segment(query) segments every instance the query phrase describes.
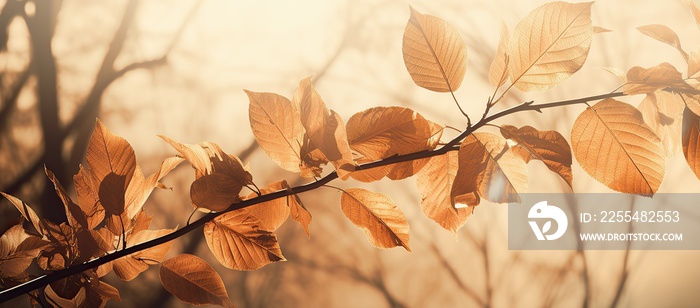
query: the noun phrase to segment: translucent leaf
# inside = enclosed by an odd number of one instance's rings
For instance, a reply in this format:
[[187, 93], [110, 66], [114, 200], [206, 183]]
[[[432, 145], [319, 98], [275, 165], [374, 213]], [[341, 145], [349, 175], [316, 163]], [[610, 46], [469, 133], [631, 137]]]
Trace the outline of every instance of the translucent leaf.
[[304, 131], [300, 118], [300, 110], [285, 97], [272, 93], [262, 93], [249, 91], [245, 90], [250, 100], [249, 109], [249, 116], [251, 128], [258, 144], [272, 160], [284, 169], [293, 172], [301, 172], [300, 166], [302, 160], [301, 153], [301, 148], [303, 143]]
[[492, 61], [489, 69], [488, 78], [489, 81], [492, 86], [497, 87], [503, 84], [508, 77], [508, 60], [509, 62], [507, 51], [510, 39], [510, 34], [507, 26], [501, 19], [500, 37], [499, 42], [494, 59]]
[[21, 200], [11, 195], [7, 194], [1, 191], [0, 194], [13, 204], [26, 220], [30, 222], [38, 233], [42, 235], [46, 234], [46, 231], [42, 222], [39, 218], [37, 214], [25, 203]]
[[96, 125], [89, 142], [86, 154], [86, 160], [89, 168], [89, 172], [93, 175], [94, 180], [99, 184], [98, 193], [102, 205], [106, 211], [112, 214], [118, 215], [125, 211], [125, 193], [128, 185], [131, 180], [136, 168], [136, 160], [134, 152], [132, 148], [126, 140], [112, 133], [97, 119]]
[[654, 24], [650, 25], [646, 25], [638, 27], [637, 28], [640, 32], [652, 38], [669, 45], [675, 48], [679, 51], [686, 61], [688, 60], [688, 54], [682, 49], [681, 45], [680, 40], [675, 32], [667, 26], [659, 24]]
[[[129, 281], [137, 277], [139, 274], [147, 269], [149, 264], [159, 263], [163, 261], [173, 242], [171, 241], [166, 243], [134, 253], [118, 259], [113, 262], [113, 268], [116, 275], [122, 280]], [[175, 231], [170, 229], [163, 229], [161, 230], [144, 230], [134, 234], [130, 234], [127, 238], [127, 248], [165, 235]]]
[[548, 169], [556, 173], [566, 181], [569, 187], [573, 188], [572, 182], [573, 180], [571, 167], [572, 161], [571, 149], [565, 138], [559, 133], [555, 131], [540, 131], [530, 126], [524, 126], [519, 128], [509, 125], [503, 125], [500, 130], [503, 137], [517, 142], [517, 145], [512, 148], [512, 152], [517, 156], [520, 157], [527, 163], [533, 158], [541, 161], [546, 165]]
[[660, 140], [651, 129], [644, 122], [641, 114], [636, 108], [613, 99], [606, 99], [583, 111], [573, 124], [571, 135], [571, 142], [574, 155], [585, 171], [595, 179], [612, 189], [617, 191], [647, 196], [653, 195], [657, 190], [663, 178], [664, 172], [664, 152]]
[[661, 91], [648, 94], [642, 101], [638, 108], [642, 114], [644, 121], [655, 133], [661, 140], [666, 156], [672, 156], [679, 152], [681, 148], [681, 136], [683, 112], [685, 107], [684, 103], [680, 96], [669, 92]]
[[700, 177], [700, 116], [686, 108], [683, 115], [682, 138], [682, 147], [684, 156], [690, 168], [699, 179]]
[[136, 171], [127, 189], [126, 196], [127, 203], [126, 210], [129, 218], [133, 218], [141, 210], [143, 205], [153, 191], [157, 187], [161, 187], [160, 181], [164, 177], [171, 171], [184, 161], [184, 159], [179, 157], [169, 157], [162, 162], [159, 170], [145, 179], [144, 176], [139, 167], [137, 166]]
[[451, 151], [444, 154], [430, 158], [428, 163], [417, 173], [417, 178], [416, 182], [418, 189], [422, 196], [421, 203], [421, 207], [424, 214], [444, 228], [454, 234], [465, 224], [466, 220], [472, 213], [474, 207], [466, 208], [455, 208], [451, 201], [450, 194], [458, 168], [458, 155], [456, 151]]
[[34, 259], [38, 256], [41, 251], [49, 242], [45, 241], [38, 237], [27, 234], [24, 230], [21, 224], [12, 227], [5, 232], [0, 238], [0, 278], [9, 278], [18, 276], [27, 270]]
[[677, 71], [675, 67], [668, 63], [662, 63], [658, 65], [647, 69], [636, 66], [627, 71], [627, 83], [620, 89], [627, 94], [637, 94], [652, 93], [658, 90], [668, 88], [684, 89], [695, 90], [683, 80], [681, 73]]
[[100, 224], [105, 219], [105, 211], [100, 201], [98, 193], [98, 189], [95, 184], [92, 174], [85, 170], [81, 164], [78, 174], [74, 175], [73, 180], [76, 191], [78, 204], [84, 213], [85, 213], [88, 224], [88, 229], [92, 230]]
[[438, 17], [422, 14], [411, 7], [411, 15], [404, 31], [402, 51], [405, 65], [413, 81], [419, 86], [437, 92], [449, 92], [456, 91], [462, 83], [466, 71], [467, 57], [467, 48], [461, 36], [455, 28]]
[[239, 193], [243, 186], [242, 182], [224, 174], [216, 173], [212, 173], [201, 177], [197, 179], [191, 184], [190, 193], [191, 200], [195, 206], [217, 212], [226, 210], [231, 204], [240, 200]]
[[376, 193], [357, 188], [352, 188], [344, 191], [341, 196], [341, 208], [346, 217], [359, 228], [363, 230], [369, 241], [374, 246], [380, 248], [390, 248], [399, 246], [403, 246], [406, 250], [410, 251], [409, 244], [409, 225], [404, 215], [388, 196], [380, 193]]
[[563, 82], [581, 68], [587, 57], [591, 43], [593, 31], [591, 20], [591, 8], [592, 2], [573, 4], [559, 1], [545, 4], [535, 9], [515, 27], [508, 49], [509, 59], [509, 73], [511, 80], [515, 87], [522, 91], [543, 91], [551, 88]]
[[160, 279], [165, 289], [182, 301], [189, 304], [198, 305], [215, 305], [227, 307], [232, 307], [233, 305], [229, 299], [223, 280], [219, 275], [207, 262], [196, 256], [189, 254], [183, 254], [167, 260], [163, 262], [160, 271]]
[[[256, 217], [260, 220], [262, 229], [270, 231], [275, 231], [284, 223], [289, 216], [290, 212], [289, 201], [289, 197], [283, 197], [250, 206], [239, 211], [244, 211]], [[267, 187], [260, 189], [261, 194], [264, 195], [287, 189], [289, 187], [285, 181], [280, 181], [269, 184]], [[250, 199], [257, 196], [257, 193], [252, 193], [245, 199]]]
[[204, 225], [204, 231], [205, 239], [210, 249], [219, 262], [225, 267], [237, 270], [254, 270], [273, 262], [286, 260], [283, 256], [276, 238], [275, 234], [270, 231], [262, 229], [260, 220], [246, 212], [234, 211], [222, 215]]

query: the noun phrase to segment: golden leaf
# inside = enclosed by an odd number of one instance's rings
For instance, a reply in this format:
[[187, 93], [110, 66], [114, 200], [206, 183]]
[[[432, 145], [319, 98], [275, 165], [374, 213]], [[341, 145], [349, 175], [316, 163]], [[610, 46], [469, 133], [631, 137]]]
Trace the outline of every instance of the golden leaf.
[[85, 213], [88, 224], [88, 229], [92, 230], [99, 225], [105, 219], [105, 211], [100, 201], [97, 187], [95, 187], [95, 183], [91, 173], [85, 170], [81, 164], [78, 173], [74, 175], [73, 180], [76, 191], [78, 204], [84, 213]]
[[639, 94], [652, 93], [658, 90], [667, 88], [686, 89], [694, 90], [684, 81], [681, 73], [677, 71], [675, 67], [668, 63], [662, 63], [658, 65], [647, 69], [636, 66], [627, 71], [627, 83], [620, 89], [626, 94]]
[[125, 193], [129, 183], [131, 180], [136, 168], [136, 160], [133, 149], [126, 140], [112, 133], [97, 119], [96, 125], [89, 142], [86, 154], [86, 160], [91, 174], [98, 185], [98, 194], [102, 205], [106, 211], [112, 214], [118, 215], [124, 212], [125, 206]]
[[86, 214], [78, 205], [74, 203], [68, 195], [66, 191], [54, 174], [50, 170], [45, 167], [45, 172], [50, 181], [53, 183], [56, 192], [59, 197], [62, 201], [64, 208], [66, 216], [70, 225], [74, 228], [82, 227], [83, 228], [89, 228]]
[[[163, 261], [173, 242], [171, 241], [151, 248], [145, 249], [118, 259], [113, 262], [113, 268], [116, 275], [122, 280], [129, 281], [137, 277], [139, 274], [147, 269], [149, 264], [159, 263]], [[144, 230], [137, 233], [132, 233], [127, 236], [127, 248], [171, 233], [175, 230], [167, 229], [160, 230]]]
[[672, 156], [679, 152], [681, 145], [681, 136], [683, 112], [685, 107], [684, 103], [680, 96], [669, 92], [661, 91], [649, 94], [643, 99], [638, 108], [642, 114], [644, 121], [655, 133], [661, 140], [666, 156]]
[[[303, 227], [307, 237], [310, 237], [309, 228], [309, 224], [311, 223], [312, 217], [309, 211], [305, 207], [297, 194], [294, 194], [287, 197], [289, 208], [290, 206], [290, 215], [292, 219], [296, 221]], [[286, 189], [291, 191], [291, 187], [287, 183], [286, 181], [283, 181], [283, 187]]]
[[451, 151], [444, 154], [430, 158], [428, 163], [417, 173], [417, 178], [416, 183], [422, 197], [421, 202], [421, 207], [424, 214], [444, 228], [454, 234], [465, 224], [466, 220], [472, 213], [474, 207], [466, 208], [455, 208], [451, 201], [451, 192], [458, 168], [458, 155], [456, 151]]
[[612, 30], [607, 29], [602, 27], [597, 26], [593, 26], [593, 33], [596, 34], [611, 32]]
[[699, 28], [700, 26], [700, 10], [695, 4], [693, 1], [694, 0], [684, 0], [684, 2], [688, 5], [692, 15], [698, 26]]
[[457, 90], [461, 84], [465, 75], [467, 60], [467, 48], [458, 31], [452, 26], [438, 17], [422, 14], [411, 7], [411, 15], [404, 31], [402, 52], [405, 65], [413, 81], [419, 86], [437, 92], [452, 92]]
[[571, 165], [572, 165], [572, 158], [571, 149], [565, 138], [559, 133], [555, 131], [540, 131], [530, 126], [524, 126], [519, 128], [509, 125], [505, 125], [500, 128], [502, 136], [518, 143], [512, 148], [512, 152], [517, 156], [521, 158], [527, 163], [533, 158], [541, 161], [546, 165], [548, 169], [556, 173], [568, 183], [569, 187], [573, 188], [572, 181], [573, 181]]
[[191, 200], [196, 207], [211, 210], [209, 211], [220, 212], [226, 210], [231, 204], [240, 201], [239, 193], [243, 186], [242, 182], [227, 175], [216, 173], [212, 173], [201, 177], [197, 179], [191, 184], [190, 193]]
[[575, 157], [585, 171], [595, 179], [612, 189], [617, 191], [647, 196], [653, 195], [657, 190], [663, 178], [665, 168], [664, 163], [664, 151], [661, 145], [661, 141], [644, 122], [641, 114], [636, 108], [613, 99], [606, 99], [588, 108], [580, 114], [574, 123], [571, 134], [571, 143]]
[[404, 215], [388, 196], [380, 193], [376, 193], [357, 188], [353, 188], [343, 191], [341, 198], [341, 208], [346, 217], [354, 224], [363, 231], [372, 245], [379, 248], [390, 248], [399, 246], [403, 246], [406, 250], [410, 251], [409, 244], [409, 225]]
[[515, 27], [513, 36], [510, 40], [508, 51], [509, 57], [509, 73], [511, 80], [515, 87], [522, 91], [543, 91], [551, 88], [563, 82], [581, 68], [587, 57], [591, 43], [593, 31], [591, 20], [591, 2], [573, 4], [558, 1], [545, 4], [535, 9]]
[[126, 206], [127, 218], [134, 218], [137, 213], [140, 212], [145, 202], [156, 187], [161, 187], [160, 180], [164, 177], [171, 171], [184, 161], [184, 159], [179, 157], [169, 157], [162, 162], [158, 171], [147, 178], [146, 179], [138, 166], [137, 167], [133, 177], [127, 188], [126, 195], [127, 204]]
[[204, 229], [205, 240], [210, 249], [219, 262], [225, 267], [237, 270], [255, 270], [275, 261], [286, 261], [281, 251], [275, 234], [261, 228], [261, 223], [259, 219], [245, 212], [234, 211], [222, 215], [205, 224]]
[[510, 37], [509, 31], [507, 25], [501, 19], [500, 37], [495, 56], [491, 63], [488, 74], [488, 79], [491, 85], [495, 87], [501, 86], [508, 78], [508, 65], [509, 59], [507, 51], [509, 45]]
[[697, 74], [700, 70], [700, 49], [698, 49], [691, 52], [687, 60], [688, 64], [687, 77], [692, 77]]
[[679, 51], [686, 61], [688, 61], [688, 54], [682, 49], [679, 37], [677, 35], [673, 30], [668, 27], [664, 25], [658, 24], [653, 24], [651, 25], [646, 25], [638, 27], [637, 28], [641, 33], [677, 49]]
[[678, 94], [682, 99], [686, 105], [688, 109], [697, 115], [700, 115], [700, 95], [699, 95]]
[[252, 176], [244, 166], [237, 156], [225, 153], [218, 144], [210, 142], [204, 142], [196, 145], [188, 144], [183, 144], [175, 141], [166, 136], [158, 136], [166, 141], [174, 148], [192, 165], [195, 170], [195, 177], [199, 178], [207, 174], [220, 173], [241, 181], [245, 184], [252, 184]]
[[[293, 99], [294, 104], [298, 104], [300, 109], [301, 122], [306, 132], [310, 148], [309, 153], [314, 149], [319, 149], [325, 158], [333, 164], [341, 179], [346, 179], [354, 169], [355, 164], [352, 158], [352, 154], [347, 139], [347, 135], [344, 122], [337, 113], [328, 109], [318, 93], [315, 90], [311, 82], [311, 77], [301, 80]], [[302, 157], [306, 161], [307, 157]]]
[[[290, 208], [288, 204], [290, 196], [289, 197], [279, 198], [265, 202], [259, 203], [240, 210], [245, 212], [256, 217], [260, 220], [262, 230], [275, 231], [285, 222], [290, 213]], [[289, 187], [286, 181], [277, 181], [279, 182], [270, 183], [267, 187], [260, 189], [261, 194], [264, 195], [287, 189]], [[245, 199], [250, 199], [257, 196], [257, 193], [252, 193]]]
[[43, 235], [47, 232], [44, 227], [44, 222], [41, 221], [36, 213], [32, 208], [21, 200], [11, 195], [7, 194], [1, 191], [0, 194], [13, 204], [26, 220], [30, 222], [38, 233], [39, 234]]
[[516, 202], [520, 200], [518, 194], [526, 191], [528, 182], [527, 168], [525, 162], [514, 155], [510, 150], [505, 139], [490, 133], [480, 132], [469, 135], [462, 143], [459, 150], [458, 159], [459, 166], [451, 192], [451, 198], [455, 207], [464, 207], [463, 204], [470, 205], [478, 205], [481, 197], [490, 201], [499, 203]]
[[621, 81], [624, 83], [628, 80], [624, 71], [618, 68], [612, 67], [602, 67], [602, 69], [608, 72], [616, 77]]
[[700, 177], [700, 116], [686, 108], [683, 115], [682, 138], [682, 147], [684, 156], [690, 168], [699, 179]]
[[244, 90], [250, 99], [249, 110], [249, 116], [251, 128], [258, 144], [264, 150], [268, 157], [284, 169], [291, 172], [301, 172], [300, 166], [302, 159], [301, 154], [301, 150], [304, 134], [304, 129], [301, 122], [299, 108], [286, 98], [282, 96], [272, 93], [263, 93]]
[[39, 237], [30, 235], [25, 232], [21, 224], [12, 227], [5, 232], [0, 238], [0, 278], [9, 278], [18, 276], [27, 270], [34, 259], [38, 256], [40, 252], [49, 242], [43, 240]]
[[225, 285], [222, 279], [219, 275], [207, 262], [196, 256], [189, 254], [183, 254], [167, 260], [163, 262], [159, 272], [160, 278], [164, 288], [169, 292], [185, 303], [196, 305], [216, 305], [226, 307], [232, 307], [233, 303], [229, 300]]

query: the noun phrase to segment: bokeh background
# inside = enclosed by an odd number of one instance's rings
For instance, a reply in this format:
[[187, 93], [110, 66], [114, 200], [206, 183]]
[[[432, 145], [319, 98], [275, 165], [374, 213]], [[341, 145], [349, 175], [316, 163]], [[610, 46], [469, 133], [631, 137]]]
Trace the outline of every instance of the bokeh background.
[[[51, 186], [47, 190], [42, 166], [50, 167], [67, 187], [83, 156], [96, 116], [135, 147], [138, 162], [148, 175], [156, 170], [161, 160], [176, 153], [155, 135], [162, 134], [184, 143], [214, 141], [249, 164], [258, 186], [281, 179], [300, 185], [304, 181], [274, 165], [256, 145], [248, 124], [248, 100], [242, 89], [273, 92], [291, 97], [299, 80], [315, 73], [315, 86], [329, 106], [347, 120], [352, 114], [370, 107], [396, 105], [411, 107], [433, 121], [457, 127], [465, 126], [449, 95], [434, 93], [415, 86], [406, 72], [401, 55], [401, 39], [411, 5], [422, 12], [441, 17], [459, 29], [468, 44], [468, 74], [456, 95], [473, 119], [479, 117], [492, 90], [485, 78], [498, 41], [500, 19], [512, 29], [523, 16], [546, 1], [468, 0], [431, 1], [315, 0], [293, 1], [159, 0], [0, 0], [0, 189], [24, 199], [45, 217], [56, 218], [59, 207]], [[508, 251], [506, 206], [483, 202], [455, 237], [422, 214], [413, 178], [398, 182], [382, 181], [377, 183], [335, 182], [340, 187], [362, 187], [389, 195], [405, 213], [411, 226], [411, 254], [400, 248], [382, 250], [371, 247], [361, 231], [344, 218], [339, 206], [340, 193], [333, 189], [320, 189], [300, 196], [313, 215], [310, 240], [298, 225], [289, 221], [277, 232], [287, 260], [252, 272], [236, 272], [219, 266], [198, 231], [176, 241], [169, 255], [185, 252], [197, 254], [210, 262], [222, 274], [233, 302], [242, 307], [577, 307], [680, 307], [700, 303], [700, 253], [695, 251]], [[685, 63], [677, 51], [640, 34], [635, 26], [663, 23], [676, 31], [688, 53], [700, 47], [700, 32], [683, 0], [599, 0], [593, 7], [594, 24], [614, 31], [595, 35], [588, 60], [580, 72], [548, 93], [511, 93], [496, 109], [531, 100], [545, 102], [612, 92], [621, 82], [601, 67], [612, 67], [626, 70], [635, 65], [647, 67], [667, 61], [684, 71]], [[145, 206], [157, 228], [183, 226], [192, 208], [188, 197], [193, 175], [185, 163], [163, 180], [172, 190], [157, 190]], [[110, 275], [107, 279], [121, 290], [123, 302], [109, 302], [110, 307], [184, 306], [160, 286], [156, 265], [127, 284]], [[581, 105], [507, 117], [500, 122], [556, 130], [567, 136]], [[680, 154], [669, 159], [661, 192], [698, 192], [700, 185]], [[564, 182], [538, 162], [529, 164], [531, 192], [569, 192]], [[575, 163], [573, 188], [578, 192], [612, 192], [593, 180]], [[0, 204], [0, 226], [3, 230], [18, 221], [19, 213], [4, 200]], [[639, 95], [625, 100], [636, 105], [642, 100]], [[7, 305], [27, 304], [23, 299]]]

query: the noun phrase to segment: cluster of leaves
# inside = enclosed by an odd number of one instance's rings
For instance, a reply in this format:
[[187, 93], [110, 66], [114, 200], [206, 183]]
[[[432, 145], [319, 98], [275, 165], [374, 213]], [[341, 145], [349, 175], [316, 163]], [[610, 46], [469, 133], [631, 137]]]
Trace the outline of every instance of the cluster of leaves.
[[[609, 31], [591, 24], [591, 3], [552, 2], [538, 7], [515, 26], [512, 37], [504, 24], [488, 78], [495, 89], [480, 119], [473, 123], [453, 95], [464, 79], [467, 65], [467, 47], [457, 30], [442, 19], [412, 9], [403, 36], [403, 58], [409, 74], [418, 86], [437, 92], [449, 92], [468, 122], [464, 131], [451, 140], [442, 140], [444, 127], [405, 107], [375, 107], [356, 113], [345, 122], [337, 113], [329, 109], [313, 86], [311, 77], [301, 80], [291, 100], [279, 94], [248, 91], [250, 126], [258, 144], [280, 168], [318, 181], [299, 187], [290, 187], [286, 181], [273, 182], [260, 189], [240, 159], [213, 143], [183, 144], [162, 136], [180, 155], [166, 159], [156, 173], [146, 178], [136, 163], [133, 149], [125, 140], [112, 134], [98, 120], [86, 154], [87, 166], [74, 177], [78, 202], [73, 201], [48, 169], [47, 173], [63, 203], [69, 221], [58, 225], [38, 218], [29, 206], [17, 198], [3, 194], [23, 214], [24, 222], [9, 229], [0, 239], [0, 282], [5, 289], [34, 279], [26, 272], [34, 260], [46, 275], [145, 243], [158, 241], [176, 230], [148, 230], [151, 219], [141, 207], [155, 187], [165, 188], [159, 180], [186, 159], [196, 174], [189, 191], [194, 210], [209, 213], [201, 219], [207, 244], [221, 265], [236, 270], [254, 270], [272, 262], [285, 260], [274, 232], [290, 217], [300, 224], [308, 236], [311, 216], [296, 193], [314, 189], [336, 178], [370, 183], [385, 178], [398, 181], [415, 175], [424, 215], [455, 234], [483, 199], [497, 203], [515, 202], [528, 185], [527, 162], [538, 160], [573, 188], [572, 162], [574, 157], [592, 177], [616, 191], [651, 196], [657, 191], [664, 175], [664, 159], [682, 149], [691, 168], [700, 178], [700, 94], [697, 76], [700, 69], [700, 51], [685, 53], [675, 32], [662, 25], [642, 26], [639, 31], [678, 49], [689, 64], [686, 77], [667, 62], [650, 68], [633, 67], [626, 72], [609, 68], [623, 80], [621, 91], [582, 99], [542, 104], [525, 103], [493, 114], [491, 110], [513, 88], [524, 92], [545, 91], [563, 82], [584, 65], [594, 34]], [[160, 276], [164, 287], [181, 300], [193, 304], [231, 305], [223, 282], [213, 268], [197, 256], [183, 254], [163, 262], [170, 245], [168, 239], [160, 245], [142, 250], [53, 282], [30, 295], [34, 303], [47, 303], [56, 306], [100, 306], [110, 299], [120, 299], [118, 291], [100, 279], [112, 270], [120, 279], [131, 280], [153, 264], [160, 263]], [[340, 208], [347, 218], [364, 232], [371, 245], [382, 248], [402, 246], [409, 251], [410, 227], [404, 214], [387, 195], [358, 188], [342, 189]], [[571, 144], [558, 131], [543, 131], [530, 126], [499, 125], [497, 133], [477, 130], [499, 118], [517, 112], [584, 103], [588, 105], [572, 125]], [[621, 95], [645, 94], [638, 108], [614, 99]], [[700, 11], [689, 1], [693, 16], [700, 25]], [[324, 174], [326, 164], [335, 169]], [[603, 99], [592, 106], [587, 102]]]

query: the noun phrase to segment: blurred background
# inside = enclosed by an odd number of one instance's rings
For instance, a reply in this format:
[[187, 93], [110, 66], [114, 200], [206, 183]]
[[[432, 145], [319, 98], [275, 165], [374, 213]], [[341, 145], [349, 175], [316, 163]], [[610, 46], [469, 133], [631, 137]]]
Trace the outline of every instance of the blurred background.
[[[304, 182], [295, 175], [278, 168], [255, 144], [248, 122], [248, 100], [243, 90], [275, 92], [290, 98], [299, 80], [315, 73], [315, 86], [328, 106], [347, 120], [353, 113], [375, 106], [399, 105], [413, 108], [432, 121], [461, 128], [465, 125], [449, 95], [433, 93], [414, 85], [404, 67], [400, 45], [411, 5], [423, 13], [439, 16], [456, 27], [466, 40], [469, 55], [467, 76], [456, 96], [472, 118], [479, 118], [492, 89], [486, 77], [498, 41], [501, 18], [511, 30], [529, 11], [547, 1], [467, 0], [434, 1], [312, 0], [298, 1], [152, 0], [0, 0], [0, 190], [17, 196], [31, 204], [45, 218], [60, 219], [59, 203], [51, 186], [47, 187], [42, 168], [46, 164], [67, 187], [83, 158], [96, 117], [134, 146], [139, 164], [147, 175], [155, 171], [163, 159], [176, 153], [155, 135], [162, 134], [185, 143], [214, 141], [249, 164], [258, 187], [283, 178], [297, 185]], [[334, 182], [341, 187], [362, 187], [389, 195], [405, 213], [411, 226], [411, 254], [400, 248], [384, 250], [372, 248], [361, 231], [344, 218], [339, 206], [340, 193], [333, 189], [320, 189], [300, 196], [313, 216], [310, 240], [296, 223], [288, 221], [277, 233], [287, 260], [252, 272], [237, 272], [220, 267], [209, 251], [199, 231], [176, 241], [169, 255], [185, 252], [201, 255], [221, 273], [233, 302], [242, 307], [610, 307], [680, 307], [699, 303], [700, 251], [508, 251], [506, 206], [483, 202], [455, 237], [422, 214], [413, 177], [399, 182]], [[601, 67], [614, 67], [625, 71], [635, 65], [649, 67], [666, 61], [685, 71], [685, 63], [677, 51], [640, 34], [634, 27], [647, 24], [665, 24], [677, 32], [687, 53], [700, 48], [700, 32], [683, 0], [599, 0], [593, 7], [593, 24], [613, 31], [595, 35], [588, 59], [582, 70], [563, 84], [546, 93], [520, 93], [513, 91], [496, 109], [505, 108], [523, 101], [547, 102], [611, 92], [621, 81]], [[190, 212], [189, 187], [194, 175], [185, 163], [162, 181], [174, 189], [156, 191], [146, 205], [147, 212], [155, 217], [151, 228], [183, 226]], [[131, 282], [123, 283], [110, 273], [107, 279], [121, 291], [123, 302], [110, 301], [108, 306], [184, 306], [160, 286], [156, 265]], [[558, 131], [568, 138], [571, 125], [582, 106], [505, 117], [501, 123]], [[681, 154], [668, 159], [666, 176], [659, 192], [699, 192], [700, 182], [688, 168]], [[529, 164], [531, 192], [570, 192], [564, 182], [539, 162]], [[611, 192], [574, 164], [574, 190], [578, 192]], [[20, 218], [13, 205], [0, 201], [0, 225], [4, 230]], [[625, 100], [637, 106], [641, 95]]]

